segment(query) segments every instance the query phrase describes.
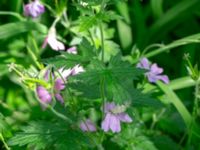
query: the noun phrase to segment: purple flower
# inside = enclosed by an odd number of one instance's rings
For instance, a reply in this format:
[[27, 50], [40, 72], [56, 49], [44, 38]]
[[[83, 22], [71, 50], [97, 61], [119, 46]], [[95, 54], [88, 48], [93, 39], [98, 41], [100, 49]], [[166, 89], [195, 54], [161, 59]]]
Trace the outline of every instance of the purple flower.
[[65, 50], [65, 47], [63, 43], [57, 40], [56, 35], [56, 29], [52, 27], [49, 31], [48, 35], [45, 39], [43, 43], [42, 48], [45, 48], [47, 44], [48, 43], [53, 50], [57, 51], [61, 50]]
[[[48, 82], [50, 78], [50, 75], [52, 76], [51, 78], [54, 79], [54, 95], [57, 100], [63, 104], [64, 102], [63, 98], [61, 94], [61, 92], [65, 87], [65, 83], [70, 75], [75, 75], [79, 73], [84, 71], [83, 67], [78, 65], [77, 65], [71, 69], [64, 69], [64, 67], [59, 69], [58, 71], [60, 76], [55, 76], [54, 73], [50, 74], [50, 71], [51, 70], [47, 70], [44, 75], [44, 79]], [[37, 94], [40, 100], [44, 103], [50, 103], [52, 99], [52, 97], [51, 95], [45, 87], [41, 86], [37, 86], [36, 91]]]
[[90, 131], [91, 132], [95, 132], [96, 130], [96, 126], [92, 123], [93, 122], [89, 119], [86, 120], [81, 122], [80, 125], [81, 130], [85, 132]]
[[113, 102], [111, 103], [106, 103], [104, 107], [105, 117], [101, 125], [101, 127], [105, 132], [109, 132], [107, 131], [112, 130], [113, 133], [116, 133], [121, 131], [121, 127], [120, 122], [125, 122], [129, 123], [133, 121], [132, 120], [129, 115], [123, 112], [124, 111], [123, 106], [116, 106]]
[[[37, 85], [36, 92], [37, 94], [39, 99], [44, 103], [50, 103], [52, 100], [52, 96], [47, 89], [44, 89], [46, 88], [40, 85], [38, 87]], [[55, 93], [54, 94], [57, 100], [61, 102], [63, 105], [64, 101], [62, 95], [60, 94], [61, 90], [63, 90], [65, 88], [65, 84], [63, 80], [61, 78], [57, 78], [54, 83], [54, 89]], [[48, 70], [45, 72], [44, 79], [47, 81], [49, 81], [50, 75], [50, 70]], [[53, 78], [55, 78], [53, 74], [52, 77]]]
[[55, 80], [54, 87], [55, 90], [60, 91], [64, 89], [65, 88], [65, 84], [63, 80], [64, 79], [59, 78]]
[[42, 14], [43, 12], [44, 14], [45, 9], [43, 5], [38, 1], [40, 0], [36, 0], [32, 2], [30, 2], [30, 3], [25, 5], [24, 8], [24, 15], [26, 16], [30, 16], [34, 18], [35, 18]]
[[77, 54], [77, 50], [76, 46], [73, 46], [67, 49], [68, 54], [69, 53], [73, 54]]
[[147, 77], [149, 81], [149, 82], [154, 83], [159, 80], [160, 80], [167, 84], [168, 82], [169, 84], [169, 81], [168, 76], [164, 75], [160, 75], [163, 73], [163, 69], [159, 67], [158, 67], [156, 63], [150, 64], [149, 60], [146, 58], [142, 58], [138, 64], [137, 65], [138, 68], [140, 68], [148, 70], [149, 71], [144, 74], [147, 76]]
[[41, 87], [40, 85], [36, 87], [36, 91], [37, 95], [42, 102], [43, 103], [50, 103], [52, 99], [52, 97], [48, 91], [42, 86]]

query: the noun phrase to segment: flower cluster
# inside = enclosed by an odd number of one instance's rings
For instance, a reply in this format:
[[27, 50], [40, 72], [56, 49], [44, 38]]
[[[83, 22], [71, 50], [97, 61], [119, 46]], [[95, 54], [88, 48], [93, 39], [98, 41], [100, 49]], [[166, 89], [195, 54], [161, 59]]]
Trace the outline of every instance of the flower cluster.
[[137, 65], [138, 68], [146, 69], [148, 71], [145, 74], [145, 75], [149, 81], [149, 82], [154, 83], [159, 80], [160, 80], [167, 84], [168, 82], [169, 84], [169, 80], [168, 76], [164, 75], [160, 75], [163, 73], [163, 69], [159, 67], [158, 67], [156, 63], [150, 64], [149, 60], [146, 58], [142, 58], [138, 64]]
[[[39, 99], [42, 104], [49, 104], [53, 101], [51, 100], [55, 97], [62, 105], [64, 102], [64, 100], [62, 96], [61, 91], [65, 88], [68, 77], [71, 76], [78, 74], [84, 71], [83, 67], [78, 64], [72, 68], [67, 69], [61, 68], [58, 70], [58, 74], [55, 72], [50, 72], [50, 70], [47, 70], [43, 78], [47, 82], [52, 82], [51, 93], [48, 89], [41, 85], [37, 85], [36, 90], [37, 95]], [[104, 117], [104, 118], [101, 124], [101, 127], [103, 131], [108, 132], [110, 129], [113, 133], [120, 132], [121, 130], [121, 122], [125, 122], [128, 123], [132, 122], [132, 120], [130, 116], [124, 112], [125, 110], [125, 106], [121, 106], [117, 105], [112, 102], [113, 103], [106, 103], [103, 109]], [[55, 26], [59, 18], [56, 18], [56, 19], [50, 28], [48, 34], [44, 40], [42, 47], [43, 48], [45, 48], [48, 44], [51, 48], [52, 49], [56, 51], [63, 51], [65, 50], [65, 46], [62, 42], [57, 39], [56, 30]], [[30, 16], [34, 18], [35, 18], [41, 15], [45, 10], [44, 6], [41, 4], [39, 0], [35, 0], [24, 6], [24, 12], [25, 16]], [[80, 122], [80, 129], [85, 132], [95, 132], [97, 129], [95, 125], [90, 119], [86, 119], [86, 120]], [[67, 49], [66, 51], [71, 54], [77, 54], [77, 50], [75, 46], [72, 47]], [[87, 6], [88, 4], [84, 2], [80, 4], [84, 6], [83, 7]]]
[[36, 0], [32, 2], [30, 2], [30, 3], [25, 5], [24, 8], [24, 15], [26, 16], [30, 16], [34, 18], [38, 17], [39, 16], [43, 13], [44, 13], [45, 9], [45, 7], [38, 1], [40, 0]]
[[[62, 77], [58, 76], [58, 77], [53, 76], [55, 75], [51, 75], [51, 78], [54, 79], [54, 95], [56, 99], [62, 103], [64, 103], [63, 96], [62, 98], [61, 92], [65, 87], [65, 83], [67, 80], [67, 79], [69, 76], [78, 74], [85, 71], [84, 70], [83, 67], [79, 65], [77, 65], [72, 68], [66, 70], [63, 68], [58, 69], [59, 75], [63, 76]], [[40, 85], [38, 85], [36, 89], [36, 93], [37, 93], [39, 99], [40, 99], [42, 103], [50, 103], [52, 100], [52, 96], [47, 89]], [[47, 81], [49, 81], [50, 76], [50, 72], [48, 69], [47, 72], [45, 74], [44, 79]]]

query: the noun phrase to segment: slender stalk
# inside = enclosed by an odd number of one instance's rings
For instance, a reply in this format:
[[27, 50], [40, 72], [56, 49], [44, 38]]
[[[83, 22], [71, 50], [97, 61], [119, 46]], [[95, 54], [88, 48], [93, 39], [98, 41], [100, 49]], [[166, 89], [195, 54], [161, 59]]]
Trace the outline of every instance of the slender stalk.
[[161, 53], [168, 51], [173, 48], [180, 46], [189, 44], [194, 43], [200, 43], [200, 40], [198, 39], [182, 39], [175, 41], [170, 44], [160, 48], [152, 51], [148, 53], [145, 55], [143, 56], [150, 58], [148, 57], [152, 57]]
[[50, 85], [44, 81], [39, 79], [33, 78], [24, 77], [23, 80], [26, 81], [35, 83], [39, 83], [41, 85], [45, 87], [48, 87]]
[[0, 135], [0, 139], [3, 143], [6, 150], [10, 150], [10, 149], [5, 141], [3, 136], [1, 132]]
[[[101, 57], [102, 61], [103, 63], [104, 61], [104, 50], [105, 52], [104, 47], [104, 38], [103, 29], [102, 20], [100, 20], [99, 26], [100, 30], [101, 40], [102, 54], [102, 59]], [[105, 5], [105, 0], [102, 0], [102, 2], [100, 10], [101, 12], [104, 11]]]
[[103, 102], [102, 115], [102, 119], [104, 116], [104, 114], [105, 110], [104, 112], [105, 107], [104, 109], [105, 105], [105, 88], [104, 90], [105, 86], [105, 80], [104, 77], [101, 81], [100, 85], [100, 89], [102, 101]]
[[196, 82], [194, 96], [195, 96], [193, 109], [192, 116], [192, 120], [190, 128], [188, 132], [189, 132], [188, 139], [187, 143], [190, 144], [192, 139], [192, 137], [194, 133], [193, 134], [193, 129], [195, 125], [195, 121], [198, 115], [199, 103], [198, 105], [199, 101], [199, 95], [200, 85], [199, 87], [200, 84], [198, 83], [198, 79]]
[[41, 64], [37, 61], [37, 57], [27, 45], [28, 54], [29, 53], [33, 61], [38, 68], [41, 69], [43, 68]]
[[102, 59], [101, 57], [103, 63], [104, 61], [104, 40], [103, 27], [101, 22], [100, 24], [100, 28], [101, 40], [102, 54]]
[[49, 109], [49, 110], [59, 118], [68, 122], [71, 124], [72, 122], [72, 120], [62, 114], [57, 111], [50, 105], [43, 102], [38, 99], [36, 95], [35, 96], [38, 102], [44, 106], [44, 107]]
[[145, 48], [141, 54], [141, 56], [145, 55], [150, 49], [157, 47], [159, 48], [164, 46], [164, 44], [163, 44], [155, 43], [157, 44], [153, 44]]
[[152, 116], [153, 120], [153, 121], [150, 127], [150, 131], [151, 129], [153, 132], [153, 128], [154, 128], [156, 124], [162, 116], [166, 111], [166, 109], [162, 109], [160, 113], [159, 111], [159, 114], [153, 114], [153, 118]]
[[196, 82], [195, 89], [195, 98], [194, 102], [193, 115], [193, 116], [195, 120], [198, 115], [199, 101], [199, 96], [200, 92], [198, 91], [200, 91], [200, 87], [198, 82]]

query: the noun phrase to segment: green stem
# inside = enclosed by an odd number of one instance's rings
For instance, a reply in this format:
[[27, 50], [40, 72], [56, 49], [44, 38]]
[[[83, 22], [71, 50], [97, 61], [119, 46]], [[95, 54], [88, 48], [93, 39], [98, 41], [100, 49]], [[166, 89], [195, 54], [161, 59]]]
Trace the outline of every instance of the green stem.
[[34, 78], [24, 77], [23, 80], [29, 82], [38, 83], [43, 86], [46, 87], [50, 86], [49, 85], [49, 84], [42, 80]]
[[158, 47], [159, 48], [164, 46], [164, 44], [162, 44], [156, 43], [158, 44], [153, 44], [145, 48], [141, 54], [141, 56], [145, 55], [147, 52], [148, 51], [153, 48]]
[[58, 117], [70, 123], [71, 124], [72, 124], [72, 120], [68, 118], [62, 114], [56, 111], [55, 109], [48, 105], [47, 109], [48, 107], [52, 112], [53, 113]]
[[195, 97], [193, 111], [192, 116], [193, 114], [194, 120], [195, 120], [198, 115], [199, 101], [199, 96], [200, 92], [199, 94], [200, 87], [198, 82], [196, 80], [195, 91]]
[[104, 116], [104, 114], [105, 110], [104, 112], [105, 107], [104, 109], [105, 105], [105, 88], [104, 90], [105, 86], [105, 81], [104, 76], [101, 81], [100, 86], [101, 96], [103, 104], [103, 106], [102, 110], [103, 108], [102, 113], [102, 119]]
[[59, 118], [61, 118], [61, 119], [66, 121], [71, 124], [72, 124], [73, 121], [67, 117], [55, 110], [52, 106], [41, 101], [37, 98], [37, 95], [35, 95], [36, 98], [38, 102], [44, 106], [46, 108], [47, 108], [54, 114]]
[[100, 28], [101, 40], [102, 54], [102, 62], [104, 62], [104, 40], [103, 27], [101, 22], [100, 24]]
[[18, 76], [19, 75], [22, 79], [24, 76], [19, 70], [14, 67], [14, 68], [11, 69], [14, 70]]
[[148, 58], [151, 57], [152, 57], [159, 54], [167, 51], [173, 48], [180, 46], [189, 44], [194, 43], [200, 43], [200, 40], [198, 39], [182, 39], [175, 41], [170, 44], [165, 46], [166, 47], [162, 47], [158, 49], [154, 50], [153, 51], [148, 53], [145, 55], [144, 56]]
[[41, 69], [43, 68], [41, 64], [37, 61], [37, 57], [36, 56], [28, 46], [27, 47], [28, 53], [29, 53], [33, 61], [38, 68]]
[[5, 141], [3, 136], [1, 132], [0, 135], [0, 139], [3, 143], [6, 150], [10, 150], [10, 149]]
[[157, 113], [153, 114], [152, 119], [153, 117], [153, 121], [150, 127], [150, 130], [153, 131], [153, 127], [154, 128], [156, 124], [165, 112], [166, 110], [167, 109], [162, 109], [160, 113], [159, 111], [159, 114], [155, 114]]

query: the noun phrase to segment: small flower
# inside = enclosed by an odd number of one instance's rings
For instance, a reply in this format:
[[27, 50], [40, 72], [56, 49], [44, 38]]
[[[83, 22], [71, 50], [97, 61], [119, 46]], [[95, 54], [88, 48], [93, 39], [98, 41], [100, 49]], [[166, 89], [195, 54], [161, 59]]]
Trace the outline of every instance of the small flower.
[[73, 54], [77, 54], [77, 50], [76, 46], [73, 46], [67, 49], [68, 54], [69, 53]]
[[81, 122], [80, 125], [81, 130], [85, 132], [85, 131], [88, 132], [86, 131], [95, 132], [96, 130], [96, 126], [92, 123], [93, 122], [89, 119], [86, 120]]
[[65, 88], [65, 84], [63, 80], [64, 79], [59, 78], [55, 80], [54, 87], [55, 90], [60, 91], [64, 89]]
[[53, 50], [57, 51], [61, 50], [65, 50], [65, 47], [63, 43], [57, 40], [56, 35], [56, 30], [53, 26], [49, 31], [48, 35], [45, 39], [43, 43], [42, 48], [45, 48], [47, 44], [48, 43]]
[[52, 99], [52, 97], [48, 91], [42, 86], [41, 87], [40, 85], [36, 87], [36, 91], [37, 95], [42, 102], [43, 103], [50, 103]]
[[163, 69], [159, 67], [158, 67], [156, 63], [150, 64], [149, 60], [146, 58], [142, 58], [138, 64], [137, 65], [138, 68], [140, 68], [148, 70], [149, 71], [144, 74], [147, 76], [147, 77], [149, 81], [149, 82], [154, 83], [159, 80], [160, 80], [167, 84], [168, 82], [169, 84], [169, 80], [168, 76], [165, 75], [161, 75], [162, 72], [163, 74]]
[[121, 131], [121, 127], [120, 122], [125, 122], [129, 123], [133, 121], [132, 120], [129, 115], [123, 112], [125, 110], [123, 109], [118, 109], [123, 107], [119, 106], [116, 106], [113, 102], [111, 103], [106, 103], [104, 107], [105, 117], [101, 125], [101, 127], [105, 132], [109, 132], [107, 131], [112, 130], [113, 133], [116, 133]]
[[26, 16], [30, 16], [34, 18], [35, 18], [42, 14], [43, 12], [44, 14], [45, 9], [43, 5], [38, 1], [40, 0], [36, 0], [32, 2], [30, 2], [30, 3], [25, 5], [24, 8], [24, 15]]

